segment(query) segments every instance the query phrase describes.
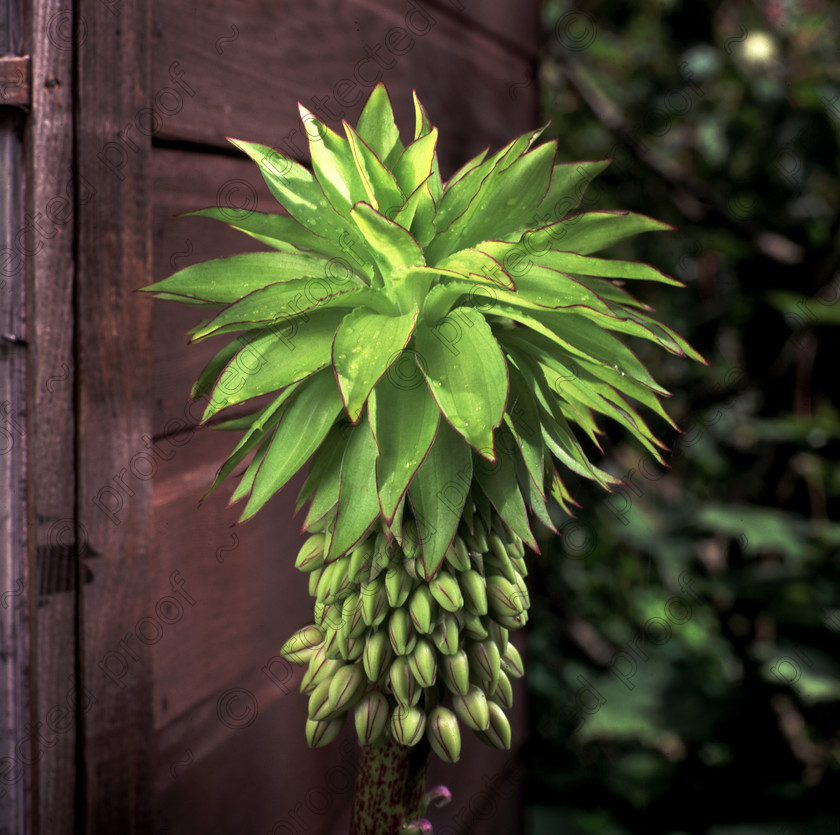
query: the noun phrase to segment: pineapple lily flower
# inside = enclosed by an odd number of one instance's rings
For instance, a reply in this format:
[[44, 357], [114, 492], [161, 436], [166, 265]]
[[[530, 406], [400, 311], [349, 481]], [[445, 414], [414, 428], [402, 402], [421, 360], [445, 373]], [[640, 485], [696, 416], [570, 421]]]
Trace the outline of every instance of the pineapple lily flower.
[[649, 339], [673, 354], [705, 360], [623, 287], [626, 281], [643, 280], [683, 286], [649, 265], [593, 256], [629, 236], [671, 227], [637, 213], [579, 210], [587, 186], [610, 162], [556, 163], [556, 141], [537, 145], [541, 130], [522, 135], [493, 155], [482, 152], [443, 183], [436, 158], [437, 133], [416, 96], [414, 139], [404, 146], [383, 84], [373, 90], [354, 129], [345, 122], [343, 139], [300, 106], [309, 139], [313, 171], [263, 145], [230, 140], [256, 162], [271, 192], [289, 216], [253, 212], [234, 219], [226, 209], [210, 208], [192, 214], [218, 219], [268, 245], [273, 251], [237, 255], [192, 265], [145, 289], [161, 298], [219, 310], [191, 330], [191, 342], [240, 331], [208, 364], [191, 392], [208, 400], [204, 418], [268, 394], [272, 399], [251, 414], [222, 425], [246, 431], [218, 473], [211, 490], [251, 457], [231, 501], [246, 500], [240, 520], [251, 518], [311, 459], [297, 508], [309, 505], [303, 528], [310, 535], [295, 564], [309, 575], [316, 619], [286, 642], [284, 655], [309, 666], [301, 688], [311, 696], [306, 738], [315, 746], [334, 739], [350, 709], [365, 748], [389, 739], [409, 748], [425, 738], [439, 757], [455, 761], [461, 749], [459, 721], [490, 745], [509, 747], [510, 678], [522, 675], [521, 661], [507, 634], [527, 619], [524, 545], [537, 549], [528, 513], [555, 531], [547, 505], [552, 497], [569, 513], [574, 503], [560, 473], [566, 468], [609, 489], [620, 482], [590, 461], [579, 434], [598, 446], [598, 414], [622, 425], [659, 462], [663, 447], [630, 400], [671, 423], [658, 398], [667, 395], [619, 336]]

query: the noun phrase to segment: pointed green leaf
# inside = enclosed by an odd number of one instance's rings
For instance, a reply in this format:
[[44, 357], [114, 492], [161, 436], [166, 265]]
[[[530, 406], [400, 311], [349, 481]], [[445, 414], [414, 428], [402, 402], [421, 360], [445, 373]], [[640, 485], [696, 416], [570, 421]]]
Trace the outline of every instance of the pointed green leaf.
[[445, 422], [441, 421], [434, 443], [408, 488], [408, 494], [416, 522], [422, 550], [422, 561], [427, 582], [436, 573], [443, 561], [446, 550], [453, 541], [472, 479], [472, 458], [470, 450], [461, 437], [450, 428]]
[[539, 404], [541, 413], [539, 423], [544, 442], [553, 455], [575, 473], [589, 479], [594, 480], [606, 487], [620, 482], [592, 465], [562, 414], [551, 401], [551, 391], [541, 372], [525, 361], [520, 359], [518, 367], [512, 364], [509, 366], [511, 377], [520, 374], [524, 384]]
[[567, 273], [573, 278], [584, 284], [609, 303], [614, 310], [619, 310], [624, 307], [636, 308], [649, 312], [653, 310], [651, 306], [635, 297], [623, 286], [623, 282], [616, 283], [611, 280], [573, 273]]
[[622, 397], [611, 387], [591, 375], [580, 365], [576, 363], [565, 365], [554, 355], [548, 356], [534, 357], [554, 391], [568, 402], [578, 401], [590, 409], [609, 417], [627, 428], [661, 463], [661, 455], [656, 447], [664, 448], [662, 444], [655, 438], [642, 419]]
[[[415, 109], [415, 131], [414, 140], [416, 141], [421, 138], [432, 132], [433, 128], [424, 107], [420, 102], [415, 92], [413, 92], [413, 97]], [[432, 196], [436, 203], [439, 203], [443, 193], [443, 187], [440, 175], [438, 161], [435, 155], [432, 162], [432, 174], [429, 185]]]
[[422, 463], [435, 437], [440, 419], [440, 410], [423, 382], [407, 385], [397, 377], [387, 375], [378, 382], [371, 395], [369, 409], [371, 424], [379, 451], [376, 467], [377, 481], [381, 511], [386, 521], [390, 521], [411, 480]]
[[418, 314], [417, 309], [402, 316], [385, 316], [359, 307], [344, 318], [335, 335], [332, 351], [332, 361], [342, 398], [351, 421], [356, 422], [373, 387], [399, 357], [414, 332]]
[[434, 267], [453, 271], [460, 274], [466, 278], [474, 275], [481, 276], [485, 283], [497, 285], [515, 292], [516, 288], [515, 280], [504, 269], [500, 259], [496, 258], [492, 253], [488, 254], [487, 242], [479, 244], [479, 248], [469, 248], [455, 252], [438, 262]]
[[[707, 365], [708, 363], [684, 338], [667, 325], [640, 311], [624, 308], [616, 320], [608, 320], [603, 326], [625, 333], [639, 335], [647, 339], [652, 339], [672, 354], [680, 356], [685, 356]], [[591, 316], [590, 312], [583, 310], [584, 315]]]
[[539, 426], [539, 414], [531, 394], [523, 384], [521, 376], [517, 374], [511, 374], [509, 400], [505, 416], [505, 420], [512, 431], [526, 467], [539, 492], [544, 493], [544, 444]]
[[229, 501], [228, 506], [233, 505], [249, 494], [253, 488], [254, 481], [261, 465], [264, 460], [272, 439], [273, 433], [263, 440], [253, 457]]
[[[298, 511], [311, 497], [312, 503], [307, 519], [315, 511], [317, 519], [337, 503], [341, 460], [349, 433], [349, 424], [340, 420], [332, 426], [324, 441], [313, 456], [309, 473], [300, 491], [294, 512]], [[315, 507], [321, 503], [322, 507]]]
[[[269, 392], [278, 390], [323, 368], [330, 363], [332, 342], [336, 330], [347, 312], [342, 310], [327, 310], [313, 312], [263, 330], [234, 356], [219, 377], [202, 420], [206, 421], [212, 415], [229, 406]], [[336, 385], [336, 396], [340, 397]]]
[[[537, 210], [536, 220], [542, 215], [542, 223], [559, 221], [579, 206], [583, 199], [590, 182], [611, 164], [611, 159], [597, 161], [560, 163], [553, 167], [550, 185]], [[531, 222], [536, 227], [540, 222]]]
[[[564, 317], [569, 317], [570, 313], [541, 310], [534, 310], [526, 312], [510, 305], [501, 303], [497, 301], [492, 308], [493, 315], [503, 317], [519, 323], [562, 347], [570, 353], [576, 356], [581, 356], [594, 362], [601, 362], [595, 357], [590, 355], [576, 344], [559, 335], [563, 331]], [[585, 308], [575, 308], [575, 312], [584, 312]], [[602, 316], [599, 318], [608, 319]]]
[[527, 227], [535, 209], [545, 193], [546, 185], [556, 152], [556, 141], [542, 145], [527, 153], [503, 170], [493, 170], [484, 182], [467, 209], [439, 234], [429, 246], [427, 252], [429, 262], [433, 264], [448, 254]]
[[212, 494], [219, 485], [271, 431], [281, 416], [281, 408], [297, 389], [300, 383], [288, 387], [271, 403], [254, 416], [250, 416], [251, 424], [247, 431], [217, 473], [212, 485], [204, 496], [202, 502]]
[[657, 384], [634, 354], [609, 333], [594, 327], [574, 315], [564, 317], [564, 333], [580, 348], [600, 361], [594, 362], [579, 355], [574, 356], [561, 348], [553, 346], [546, 338], [524, 328], [499, 332], [499, 338], [504, 347], [510, 343], [509, 336], [515, 341], [527, 341], [548, 355], [557, 357], [576, 374], [581, 366], [591, 375], [605, 381], [626, 396], [632, 397], [647, 406], [671, 425], [675, 425], [654, 394], [670, 396], [666, 390]]
[[517, 458], [514, 463], [520, 491], [526, 507], [530, 509], [543, 525], [557, 535], [558, 531], [549, 514], [546, 502], [546, 497], [542, 488], [537, 488], [530, 474], [521, 458]]
[[[627, 280], [647, 280], [681, 287], [685, 285], [647, 264], [639, 262], [590, 257], [572, 252], [551, 250], [528, 258], [533, 263], [565, 272], [589, 276]], [[506, 244], [508, 248], [522, 245]]]
[[[562, 318], [545, 319], [561, 330], [565, 338], [584, 353], [577, 355], [583, 359], [603, 366], [623, 377], [628, 376], [638, 381], [653, 391], [666, 396], [668, 392], [658, 384], [638, 358], [619, 340], [600, 326], [596, 326], [578, 311], [564, 314]], [[520, 328], [519, 337], [531, 340], [548, 351], [546, 338]], [[535, 316], [542, 317], [538, 312]]]
[[[436, 225], [439, 230], [446, 229], [459, 217], [465, 212], [492, 171], [496, 160], [491, 159], [478, 164], [447, 186], [440, 200], [436, 200], [437, 208]], [[448, 253], [441, 253], [440, 258], [444, 257]]]
[[375, 87], [367, 101], [358, 120], [356, 127], [357, 133], [388, 167], [392, 169], [391, 156], [395, 158], [402, 152], [403, 148], [398, 129], [395, 123], [393, 111], [391, 103], [383, 83], [379, 82]]
[[568, 423], [558, 411], [553, 419], [546, 414], [542, 423], [543, 436], [547, 446], [555, 457], [573, 471], [584, 477], [595, 481], [606, 489], [620, 485], [621, 481], [596, 467], [590, 462], [574, 437]]
[[342, 407], [341, 400], [331, 370], [324, 369], [300, 386], [284, 412], [275, 431], [268, 451], [256, 477], [251, 494], [240, 521], [251, 517], [299, 471], [322, 442]]
[[256, 414], [259, 414], [260, 410], [257, 411], [214, 423], [213, 428], [219, 431], [245, 431], [250, 428]]
[[387, 169], [373, 151], [345, 121], [344, 126], [356, 166], [367, 195], [367, 200], [373, 207], [389, 217], [403, 205], [405, 196], [393, 173]]
[[[568, 358], [578, 363], [592, 375], [607, 382], [626, 396], [631, 397], [649, 408], [674, 428], [678, 428], [673, 420], [667, 413], [650, 387], [639, 382], [635, 379], [614, 367], [591, 363], [582, 358]], [[668, 392], [662, 391], [663, 396], [671, 396]]]
[[180, 215], [184, 217], [198, 216], [211, 218], [222, 222], [237, 230], [245, 233], [265, 244], [281, 251], [309, 250], [334, 256], [342, 256], [342, 250], [329, 240], [310, 231], [292, 217], [282, 215], [256, 212], [242, 213], [241, 218], [235, 211], [225, 208], [212, 207]]
[[[687, 356], [707, 365], [704, 358], [685, 340], [671, 328], [643, 313], [626, 307], [614, 312], [612, 316], [605, 316], [584, 306], [574, 308], [574, 313], [594, 322], [602, 328], [639, 337], [646, 340], [655, 342], [670, 353], [679, 356]], [[563, 332], [565, 325], [564, 317], [570, 315], [565, 312], [542, 310], [532, 313], [533, 317], [543, 323], [557, 333]]]
[[471, 493], [472, 498], [476, 506], [476, 510], [486, 529], [490, 531], [492, 524], [492, 508], [490, 500], [487, 495], [478, 485], [474, 483]]
[[351, 210], [351, 216], [366, 241], [367, 247], [386, 283], [392, 272], [399, 266], [425, 263], [422, 250], [410, 233], [365, 203], [359, 203]]
[[525, 505], [520, 492], [514, 466], [514, 455], [518, 455], [518, 450], [510, 430], [505, 426], [499, 430], [499, 452], [496, 463], [491, 463], [476, 455], [473, 456], [473, 473], [476, 481], [488, 497], [499, 515], [522, 540], [536, 550], [537, 546], [529, 525]]
[[377, 448], [366, 416], [352, 429], [342, 460], [341, 467], [337, 517], [327, 556], [327, 562], [350, 550], [369, 529], [380, 512], [376, 489], [375, 468]]
[[613, 315], [613, 309], [584, 283], [567, 274], [546, 267], [534, 266], [525, 274], [517, 277], [517, 295], [544, 308], [555, 309], [573, 309], [580, 306], [608, 315]]
[[537, 129], [533, 131], [524, 133], [512, 140], [504, 147], [490, 158], [489, 162], [492, 164], [495, 171], [497, 173], [508, 168], [515, 162], [522, 158], [525, 154], [534, 144], [536, 140], [544, 131], [548, 124], [542, 128]]
[[435, 232], [435, 205], [429, 189], [429, 179], [427, 178], [409, 197], [393, 218], [394, 222], [409, 230], [420, 246], [424, 247], [433, 239]]
[[402, 528], [404, 517], [404, 511], [407, 493], [405, 493], [400, 500], [395, 512], [392, 520], [387, 523], [388, 527], [395, 539], [398, 545], [402, 548], [403, 542]]
[[239, 335], [236, 339], [227, 344], [209, 361], [192, 387], [190, 397], [193, 399], [197, 399], [211, 392], [218, 377], [236, 353], [246, 345], [250, 343], [260, 330], [256, 329]]
[[209, 337], [259, 324], [263, 326], [274, 324], [317, 308], [336, 307], [352, 307], [357, 299], [352, 290], [365, 286], [360, 283], [354, 285], [343, 276], [336, 278], [326, 276], [308, 277], [275, 283], [247, 295], [237, 302], [226, 307], [215, 318], [193, 331], [190, 342], [197, 342]]
[[503, 354], [484, 317], [476, 311], [468, 308], [459, 309], [440, 320], [433, 329], [421, 322], [416, 331], [417, 358], [433, 396], [447, 420], [480, 454], [491, 459], [495, 456], [493, 448], [493, 431], [502, 422], [508, 390], [507, 370]]
[[[257, 163], [265, 181], [274, 196], [290, 215], [310, 231], [329, 240], [346, 252], [344, 245], [349, 250], [354, 244], [362, 246], [355, 226], [332, 208], [315, 176], [303, 166], [267, 146], [230, 139], [232, 143], [241, 149]], [[368, 277], [373, 276], [369, 266], [363, 263], [360, 267]]]
[[417, 96], [416, 91], [413, 91], [413, 99], [415, 115], [415, 123], [414, 140], [421, 138], [429, 133], [433, 129], [427, 113], [424, 107]]
[[302, 253], [265, 252], [243, 254], [205, 261], [186, 267], [164, 280], [142, 288], [142, 292], [159, 293], [163, 291], [170, 295], [200, 299], [213, 304], [229, 304], [237, 301], [245, 295], [273, 283], [306, 276], [325, 276], [329, 274], [328, 261], [319, 257]]
[[297, 496], [294, 513], [297, 514], [306, 503], [312, 499], [320, 487], [329, 477], [330, 457], [328, 449], [331, 439], [339, 424], [334, 423], [323, 442], [312, 458], [306, 478]]
[[325, 196], [336, 211], [341, 215], [348, 216], [351, 208], [355, 203], [366, 198], [365, 189], [348, 142], [333, 131], [317, 118], [303, 105], [299, 104], [300, 117], [309, 141], [313, 172]]
[[584, 255], [608, 248], [626, 238], [643, 232], [673, 230], [672, 226], [640, 214], [623, 211], [596, 211], [582, 213], [561, 221], [525, 233], [522, 237], [522, 242], [528, 251], [538, 253], [551, 249], [568, 251]]
[[409, 144], [402, 153], [394, 169], [394, 175], [403, 193], [410, 194], [415, 191], [418, 186], [432, 176], [438, 132], [434, 127], [429, 133]]
[[570, 506], [580, 507], [579, 503], [574, 500], [563, 482], [556, 468], [553, 468], [551, 483], [551, 495], [558, 503], [566, 514], [570, 516], [574, 515]]
[[469, 296], [471, 305], [479, 308], [486, 314], [493, 314], [498, 303], [538, 312], [556, 310], [571, 311], [581, 309], [586, 313], [591, 312], [605, 318], [615, 316], [614, 310], [583, 283], [561, 273], [541, 267], [534, 267], [525, 275], [517, 278], [517, 289], [515, 293], [502, 288], [490, 286], [491, 282], [474, 273], [469, 276], [474, 283], [458, 280], [446, 281], [452, 303], [461, 293]]

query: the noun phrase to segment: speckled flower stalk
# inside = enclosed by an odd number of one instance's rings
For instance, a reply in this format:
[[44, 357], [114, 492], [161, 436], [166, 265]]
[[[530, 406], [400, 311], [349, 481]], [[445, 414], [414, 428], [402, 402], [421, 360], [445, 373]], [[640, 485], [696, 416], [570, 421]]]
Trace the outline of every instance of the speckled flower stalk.
[[[647, 264], [592, 256], [629, 236], [670, 227], [637, 213], [579, 210], [588, 184], [610, 161], [556, 163], [556, 142], [537, 144], [541, 129], [519, 137], [493, 155], [483, 152], [443, 183], [436, 158], [437, 133], [416, 97], [413, 140], [403, 144], [384, 86], [375, 87], [354, 129], [345, 123], [343, 138], [300, 107], [311, 149], [312, 171], [263, 145], [231, 140], [258, 164], [268, 187], [289, 215], [210, 208], [193, 213], [223, 221], [272, 249], [199, 263], [145, 289], [161, 298], [215, 309], [191, 331], [191, 341], [240, 332], [212, 358], [192, 390], [206, 402], [204, 421], [232, 406], [251, 410], [220, 425], [245, 431], [210, 489], [247, 463], [231, 501], [246, 500], [241, 519], [251, 518], [310, 461], [297, 509], [308, 506], [303, 528], [309, 535], [296, 560], [315, 599], [313, 622], [297, 631], [281, 649], [286, 658], [306, 665], [301, 688], [310, 700], [305, 737], [313, 748], [333, 741], [350, 715], [363, 749], [362, 768], [381, 775], [381, 808], [400, 809], [372, 828], [355, 828], [376, 835], [418, 822], [404, 780], [422, 781], [409, 757], [423, 763], [429, 750], [449, 762], [459, 760], [464, 729], [491, 746], [509, 748], [512, 732], [504, 711], [512, 705], [511, 678], [523, 675], [521, 660], [508, 635], [527, 620], [525, 547], [536, 548], [531, 519], [557, 532], [548, 509], [552, 500], [568, 513], [573, 503], [557, 466], [610, 488], [620, 482], [590, 461], [580, 435], [598, 447], [598, 414], [618, 422], [659, 462], [663, 448], [630, 400], [671, 423], [658, 398], [666, 394], [617, 334], [652, 341], [673, 354], [703, 359], [624, 287], [635, 279], [680, 284]], [[357, 814], [372, 806], [368, 787], [357, 795]]]

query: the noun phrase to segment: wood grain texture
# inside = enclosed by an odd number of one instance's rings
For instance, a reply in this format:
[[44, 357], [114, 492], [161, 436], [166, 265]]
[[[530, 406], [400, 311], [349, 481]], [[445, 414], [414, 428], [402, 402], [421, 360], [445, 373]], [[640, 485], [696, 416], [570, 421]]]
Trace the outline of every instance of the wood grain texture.
[[[27, 247], [24, 216], [24, 152], [21, 140], [23, 120], [22, 113], [5, 108], [0, 113], [0, 171], [4, 172], [4, 186], [0, 193], [0, 356], [0, 832], [32, 834], [35, 781], [31, 766], [37, 743], [32, 741], [25, 728], [33, 713], [34, 692], [30, 669], [33, 596], [28, 550], [27, 457], [28, 434], [31, 429], [26, 400], [28, 344], [26, 326], [25, 256]], [[22, 6], [18, 0], [0, 0], [0, 53], [13, 54], [22, 51]]]
[[0, 105], [10, 105], [28, 108], [30, 104], [31, 93], [30, 56], [11, 56], [5, 55], [0, 57]]
[[[248, 691], [256, 698], [257, 712], [246, 715], [246, 702], [232, 703], [244, 718], [242, 727], [222, 727], [216, 714], [217, 700], [198, 706], [179, 723], [184, 740], [193, 739], [194, 746], [200, 746], [204, 738], [214, 737], [216, 743], [205, 752], [189, 744], [161, 747], [169, 770], [159, 772], [164, 782], [159, 789], [157, 825], [171, 835], [192, 835], [197, 832], [230, 833], [309, 833], [321, 835], [347, 835], [349, 823], [351, 798], [359, 749], [352, 721], [348, 721], [338, 739], [323, 749], [308, 750], [303, 733], [307, 701], [294, 690], [287, 696], [274, 696], [260, 686], [258, 671], [250, 671], [237, 680], [219, 684], [221, 689]], [[158, 736], [161, 744], [167, 734], [172, 738], [174, 727]], [[253, 722], [244, 724], [252, 716]]]
[[[153, 480], [155, 527], [155, 559], [150, 610], [162, 610], [148, 613], [164, 622], [163, 636], [154, 646], [155, 724], [158, 728], [214, 693], [222, 683], [238, 677], [244, 669], [258, 670], [276, 653], [292, 632], [312, 620], [311, 602], [307, 590], [307, 577], [293, 568], [294, 557], [303, 541], [300, 532], [303, 515], [293, 518], [294, 504], [304, 475], [297, 476], [256, 518], [233, 528], [244, 504], [228, 508], [228, 499], [238, 480], [234, 476], [198, 508], [197, 500], [207, 491], [219, 466], [240, 435], [203, 428], [191, 433], [158, 441], [159, 468]], [[195, 602], [187, 601], [187, 595], [170, 589], [180, 582]], [[172, 626], [165, 624], [167, 606], [173, 609]], [[170, 597], [181, 601], [182, 615]]]
[[[32, 834], [33, 778], [31, 766], [38, 744], [25, 729], [31, 717], [33, 696], [29, 674], [31, 618], [34, 598], [28, 561], [27, 478], [26, 474], [28, 421], [26, 398], [27, 339], [25, 309], [25, 273], [21, 259], [14, 260], [10, 255], [24, 226], [23, 181], [23, 151], [20, 138], [21, 114], [10, 111], [0, 112], [0, 169], [8, 178], [0, 194], [0, 250], [3, 256], [0, 278], [0, 443], [0, 832]], [[0, 16], [9, 12], [0, 2]]]
[[450, 15], [487, 35], [501, 44], [527, 57], [536, 56], [539, 30], [539, 4], [530, 2], [510, 2], [510, 0], [486, 0], [481, 4], [467, 0], [429, 0], [425, 4], [434, 15], [439, 9], [442, 15]]
[[[37, 718], [55, 744], [45, 747], [37, 763], [38, 829], [59, 833], [73, 833], [75, 826], [77, 700], [76, 636], [78, 552], [85, 547], [84, 536], [77, 537], [75, 490], [75, 440], [76, 436], [74, 334], [74, 207], [76, 192], [73, 169], [73, 52], [57, 39], [57, 23], [71, 24], [60, 0], [44, 0], [32, 4], [28, 38], [33, 45], [32, 71], [35, 81], [26, 137], [27, 150], [28, 210], [37, 222], [32, 231], [31, 256], [27, 260], [31, 432], [30, 436], [31, 530], [38, 624], [33, 663], [38, 683]], [[88, 189], [81, 190], [80, 198], [95, 199]]]
[[341, 117], [355, 124], [363, 102], [378, 79], [384, 79], [405, 137], [415, 126], [411, 90], [415, 88], [433, 123], [441, 128], [439, 154], [444, 177], [487, 145], [502, 146], [515, 134], [533, 127], [537, 94], [533, 85], [511, 94], [511, 85], [522, 83], [531, 63], [464, 22], [407, 0], [393, 4], [378, 0], [315, 0], [296, 6], [293, 16], [281, 5], [250, 1], [238, 4], [235, 12], [222, 0], [211, 0], [198, 6], [159, 2], [154, 4], [153, 87], [158, 105], [155, 136], [223, 147], [226, 135], [269, 144], [301, 159], [308, 154], [297, 112], [297, 100], [320, 113], [326, 122], [339, 130]]
[[[77, 328], [78, 336], [78, 508], [89, 546], [82, 563], [90, 575], [80, 589], [82, 684], [90, 696], [81, 712], [85, 833], [146, 833], [151, 831], [151, 781], [152, 695], [150, 647], [139, 643], [126, 676], [116, 676], [122, 658], [118, 644], [148, 612], [153, 521], [146, 440], [150, 431], [151, 352], [149, 308], [139, 304], [133, 289], [150, 273], [149, 137], [133, 137], [133, 147], [120, 144], [126, 128], [149, 103], [148, 60], [149, 7], [141, 3], [120, 3], [118, 13], [98, 0], [81, 0], [77, 5], [79, 31], [85, 35], [76, 42], [78, 81], [76, 117], [77, 184], [87, 182], [96, 192], [96, 198], [78, 206]], [[114, 508], [118, 500], [125, 506], [117, 523], [102, 508]], [[107, 163], [119, 157], [120, 167]]]

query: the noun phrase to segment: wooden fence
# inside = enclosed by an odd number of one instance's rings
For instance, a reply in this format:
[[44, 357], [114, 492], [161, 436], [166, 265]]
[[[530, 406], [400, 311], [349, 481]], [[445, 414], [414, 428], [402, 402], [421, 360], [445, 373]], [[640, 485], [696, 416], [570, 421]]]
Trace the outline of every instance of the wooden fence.
[[[275, 211], [255, 166], [232, 149], [226, 135], [261, 142], [307, 160], [295, 103], [300, 100], [335, 127], [354, 120], [375, 81], [385, 81], [404, 131], [413, 126], [412, 87], [440, 129], [443, 176], [487, 145], [498, 147], [537, 123], [537, 98], [534, 83], [538, 3], [501, 0], [481, 5], [453, 0], [311, 0], [305, 2], [142, 0], [0, 0], [0, 154], [3, 188], [0, 204], [0, 682], [0, 833], [345, 833], [357, 746], [351, 726], [330, 748], [310, 752], [302, 735], [306, 701], [298, 692], [299, 673], [277, 657], [280, 644], [312, 612], [305, 581], [291, 566], [300, 540], [293, 485], [253, 522], [236, 528], [223, 489], [200, 508], [196, 506], [230, 445], [230, 436], [195, 427], [201, 406], [188, 400], [189, 387], [216, 345], [187, 347], [184, 332], [196, 322], [189, 310], [139, 297], [134, 290], [195, 261], [256, 248], [245, 237], [204, 220], [173, 215], [209, 205]], [[512, 833], [518, 831], [523, 772], [517, 758], [469, 740], [459, 767], [436, 765], [430, 778], [453, 789], [453, 803], [433, 813], [440, 833]], [[521, 743], [524, 715], [520, 709], [516, 745]]]

